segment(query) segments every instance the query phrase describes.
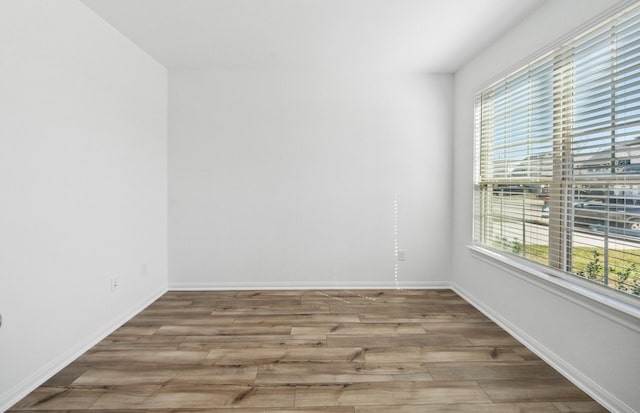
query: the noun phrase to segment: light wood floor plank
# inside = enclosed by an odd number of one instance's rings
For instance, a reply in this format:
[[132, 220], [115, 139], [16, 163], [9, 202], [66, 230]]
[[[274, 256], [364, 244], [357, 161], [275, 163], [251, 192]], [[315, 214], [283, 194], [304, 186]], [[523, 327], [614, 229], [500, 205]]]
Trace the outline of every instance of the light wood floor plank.
[[373, 382], [414, 381], [433, 381], [426, 365], [413, 363], [409, 364], [396, 363], [390, 364], [373, 364], [349, 362], [334, 362], [330, 363], [284, 363], [261, 365], [256, 380], [257, 384], [340, 384]]
[[435, 380], [490, 380], [494, 379], [504, 380], [529, 378], [533, 379], [540, 378], [559, 378], [563, 377], [543, 361], [512, 361], [504, 362], [496, 361], [486, 362], [462, 362], [440, 363], [427, 363], [428, 370]]
[[479, 361], [488, 361], [492, 360], [501, 361], [523, 361], [522, 357], [510, 348], [486, 347], [412, 347], [390, 348], [371, 348], [366, 351], [365, 356], [366, 362], [388, 363], [396, 361], [407, 362], [459, 362], [466, 361], [470, 362]]
[[355, 409], [356, 413], [434, 413], [561, 413], [552, 403], [492, 403], [490, 404], [438, 404], [414, 406], [409, 406], [405, 405], [399, 406], [357, 406]]
[[116, 387], [103, 395], [93, 404], [92, 408], [119, 410], [119, 409], [136, 408], [156, 409], [160, 408], [183, 409], [187, 408], [204, 409], [214, 406], [237, 407], [282, 407], [287, 408], [294, 407], [295, 388], [286, 386], [273, 387], [230, 385], [211, 385], [174, 384], [165, 386], [149, 387], [142, 387], [132, 386]]
[[466, 336], [462, 334], [427, 334], [423, 332], [422, 334], [412, 334], [396, 335], [378, 336], [358, 335], [360, 336], [335, 334], [326, 337], [327, 343], [329, 347], [349, 347], [354, 346], [370, 348], [403, 347], [451, 346], [456, 347], [472, 346], [472, 344]]
[[77, 386], [118, 386], [152, 384], [181, 383], [210, 384], [242, 384], [251, 383], [256, 377], [258, 370], [258, 366], [203, 366], [199, 365], [193, 366], [169, 366], [163, 365], [159, 366], [135, 365], [112, 367], [107, 366], [90, 368], [72, 383]]
[[571, 401], [590, 400], [589, 396], [583, 392], [574, 385], [564, 378], [553, 378], [547, 379], [532, 378], [528, 379], [496, 380], [480, 380], [478, 383], [494, 402], [536, 401]]
[[296, 335], [322, 334], [331, 335], [337, 334], [344, 335], [352, 335], [356, 336], [360, 335], [377, 336], [389, 336], [411, 334], [424, 334], [425, 330], [417, 323], [409, 324], [392, 324], [384, 323], [380, 324], [368, 323], [334, 323], [328, 324], [320, 323], [313, 325], [292, 327], [291, 334]]
[[553, 402], [554, 406], [556, 406], [561, 413], [605, 413], [608, 411], [597, 403], [593, 401], [578, 401], [576, 402]]
[[253, 364], [269, 364], [287, 362], [304, 362], [308, 363], [317, 362], [357, 362], [364, 361], [364, 352], [362, 348], [325, 348], [319, 347], [317, 348], [272, 348], [250, 349], [217, 349], [211, 350], [207, 356], [207, 359], [221, 365]]
[[288, 335], [245, 335], [239, 336], [233, 335], [231, 336], [188, 336], [179, 344], [178, 349], [182, 350], [203, 351], [209, 351], [222, 348], [248, 349], [251, 348], [285, 348], [308, 347], [327, 347], [327, 340], [325, 335], [296, 336]]
[[355, 406], [378, 405], [394, 405], [398, 404], [413, 405], [444, 403], [485, 403], [490, 401], [478, 384], [472, 381], [459, 382], [455, 381], [443, 381], [439, 382], [365, 383], [317, 386], [297, 387], [295, 400], [296, 406], [304, 407], [315, 406], [337, 406], [350, 405]]

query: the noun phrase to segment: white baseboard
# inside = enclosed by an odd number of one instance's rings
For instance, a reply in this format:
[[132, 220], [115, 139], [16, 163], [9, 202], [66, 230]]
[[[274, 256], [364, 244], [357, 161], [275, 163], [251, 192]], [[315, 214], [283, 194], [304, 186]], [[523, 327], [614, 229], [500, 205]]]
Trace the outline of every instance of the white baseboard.
[[447, 281], [404, 281], [396, 284], [394, 281], [384, 282], [358, 281], [342, 281], [332, 282], [328, 281], [308, 282], [301, 282], [279, 281], [277, 282], [177, 282], [169, 284], [169, 290], [174, 291], [221, 290], [231, 291], [234, 290], [292, 290], [319, 289], [323, 290], [366, 289], [450, 289], [452, 285]]
[[458, 294], [497, 324], [556, 370], [566, 378], [606, 408], [612, 412], [629, 413], [636, 413], [638, 412], [622, 401], [561, 358], [548, 348], [499, 314], [483, 302], [455, 283], [451, 285], [452, 290]]
[[150, 294], [147, 298], [115, 317], [111, 323], [101, 328], [94, 334], [75, 346], [69, 349], [42, 367], [0, 396], [0, 412], [6, 411], [23, 398], [91, 348], [132, 318], [146, 307], [156, 300], [167, 291], [166, 288], [161, 288]]

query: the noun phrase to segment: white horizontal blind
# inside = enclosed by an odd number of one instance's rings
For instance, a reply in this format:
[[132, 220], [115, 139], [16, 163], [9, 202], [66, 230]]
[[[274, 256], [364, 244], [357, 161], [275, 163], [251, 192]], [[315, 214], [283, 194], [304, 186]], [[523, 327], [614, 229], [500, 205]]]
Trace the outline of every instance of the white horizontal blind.
[[516, 255], [640, 296], [640, 7], [635, 5], [569, 42], [505, 77], [477, 95], [475, 118], [475, 158], [474, 242]]

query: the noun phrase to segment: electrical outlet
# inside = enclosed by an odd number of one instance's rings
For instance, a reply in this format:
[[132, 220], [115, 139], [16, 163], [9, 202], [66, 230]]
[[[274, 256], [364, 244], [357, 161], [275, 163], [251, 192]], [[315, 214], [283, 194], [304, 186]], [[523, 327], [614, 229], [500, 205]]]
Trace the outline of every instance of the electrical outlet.
[[113, 292], [119, 289], [120, 285], [120, 282], [118, 277], [115, 277], [111, 278], [111, 292]]
[[147, 271], [147, 265], [146, 263], [142, 263], [140, 267], [140, 276], [142, 276], [146, 275]]
[[407, 250], [398, 250], [397, 260], [400, 261], [406, 261]]

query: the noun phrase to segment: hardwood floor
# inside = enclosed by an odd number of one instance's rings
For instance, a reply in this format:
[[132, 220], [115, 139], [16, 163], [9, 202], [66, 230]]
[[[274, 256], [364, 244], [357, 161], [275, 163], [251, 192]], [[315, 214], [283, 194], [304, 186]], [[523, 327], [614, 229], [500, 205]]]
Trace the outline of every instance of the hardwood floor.
[[180, 411], [252, 413], [265, 412], [387, 413], [425, 412], [529, 413], [607, 412], [603, 408], [453, 292], [448, 290], [401, 290], [359, 291], [271, 291], [169, 292], [15, 405], [10, 411], [76, 411], [156, 413]]

